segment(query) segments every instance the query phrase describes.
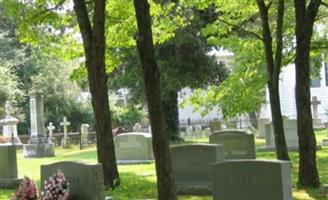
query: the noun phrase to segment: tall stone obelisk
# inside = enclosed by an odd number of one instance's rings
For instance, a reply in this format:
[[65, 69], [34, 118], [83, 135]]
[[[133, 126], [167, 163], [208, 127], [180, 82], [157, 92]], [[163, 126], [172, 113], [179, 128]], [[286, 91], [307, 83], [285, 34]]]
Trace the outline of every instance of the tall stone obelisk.
[[54, 144], [50, 143], [49, 142], [47, 138], [45, 126], [44, 128], [44, 111], [43, 98], [42, 93], [36, 91], [32, 91], [30, 94], [30, 127], [31, 133], [30, 138], [28, 144], [23, 145], [24, 153], [24, 157], [47, 157], [54, 156]]

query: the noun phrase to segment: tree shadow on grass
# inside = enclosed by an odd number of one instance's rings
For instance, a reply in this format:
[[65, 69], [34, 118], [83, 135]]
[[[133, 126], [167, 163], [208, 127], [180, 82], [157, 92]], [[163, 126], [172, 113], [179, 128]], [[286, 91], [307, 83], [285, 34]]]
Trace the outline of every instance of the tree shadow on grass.
[[151, 181], [147, 176], [143, 177], [134, 173], [128, 172], [121, 172], [120, 175], [121, 181], [121, 185], [117, 188], [114, 190], [109, 191], [111, 190], [106, 191], [106, 196], [111, 196], [116, 200], [140, 199], [156, 199], [157, 194], [156, 183], [155, 181]]

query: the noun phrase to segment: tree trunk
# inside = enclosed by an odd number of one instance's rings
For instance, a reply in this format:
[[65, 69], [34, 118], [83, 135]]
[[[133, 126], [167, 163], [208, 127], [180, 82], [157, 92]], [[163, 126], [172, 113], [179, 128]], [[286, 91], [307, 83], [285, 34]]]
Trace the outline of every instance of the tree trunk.
[[313, 128], [310, 97], [310, 47], [314, 21], [321, 1], [315, 0], [311, 0], [307, 8], [306, 7], [306, 0], [294, 0], [295, 8], [296, 26], [295, 30], [296, 36], [296, 55], [295, 59], [296, 75], [296, 95], [297, 119], [297, 125], [299, 141], [299, 164], [298, 185], [301, 187], [319, 187], [320, 183], [316, 162], [316, 141]]
[[167, 126], [167, 131], [171, 140], [178, 140], [179, 138], [179, 121], [178, 102], [178, 92], [176, 91], [169, 91], [166, 97], [163, 101], [163, 106], [164, 116]]
[[94, 9], [93, 28], [92, 28], [87, 9], [84, 0], [74, 0], [74, 9], [76, 14], [83, 40], [86, 61], [85, 62], [88, 73], [88, 80], [92, 99], [92, 103], [96, 124], [97, 146], [98, 162], [102, 164], [105, 186], [111, 187], [113, 188], [119, 184], [119, 176], [117, 168], [114, 145], [113, 141], [111, 123], [110, 111], [107, 90], [107, 78], [105, 64], [105, 33], [104, 29], [105, 23], [105, 0], [95, 1]]
[[262, 32], [263, 38], [262, 40], [264, 45], [265, 53], [267, 68], [269, 79], [267, 84], [269, 89], [270, 103], [271, 108], [272, 122], [274, 131], [276, 150], [277, 159], [284, 160], [290, 160], [288, 153], [284, 131], [283, 124], [283, 120], [281, 112], [280, 104], [279, 89], [279, 77], [281, 66], [282, 42], [282, 29], [283, 25], [284, 5], [284, 0], [279, 0], [278, 6], [277, 23], [276, 47], [275, 58], [274, 57], [272, 42], [272, 38], [270, 29], [269, 22], [268, 12], [269, 6], [266, 6], [264, 0], [258, 0], [257, 3], [261, 14], [262, 26]]
[[149, 6], [147, 0], [134, 0], [134, 3], [137, 21], [138, 30], [137, 41], [137, 46], [145, 84], [147, 101], [152, 132], [153, 138], [152, 142], [155, 160], [157, 178], [158, 200], [175, 200], [177, 199], [174, 180], [171, 163], [171, 158], [168, 135], [166, 131], [166, 124], [164, 119], [160, 88], [160, 76], [158, 67], [155, 58], [155, 57], [151, 26], [151, 20]]

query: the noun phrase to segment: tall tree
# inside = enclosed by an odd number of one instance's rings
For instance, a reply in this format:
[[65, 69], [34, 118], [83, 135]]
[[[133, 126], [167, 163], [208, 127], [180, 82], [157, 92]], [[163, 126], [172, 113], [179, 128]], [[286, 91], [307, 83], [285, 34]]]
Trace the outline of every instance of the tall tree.
[[173, 200], [177, 199], [174, 180], [171, 163], [171, 159], [168, 136], [166, 132], [166, 126], [163, 114], [163, 110], [160, 89], [160, 76], [156, 60], [155, 59], [155, 53], [152, 34], [150, 10], [149, 5], [147, 0], [134, 0], [138, 31], [137, 38], [137, 46], [143, 74], [146, 91], [146, 95], [150, 120], [153, 137], [153, 146], [157, 178], [158, 200]]
[[296, 24], [295, 30], [296, 38], [296, 55], [295, 59], [296, 75], [296, 95], [297, 119], [297, 129], [299, 140], [299, 155], [300, 153], [299, 163], [298, 185], [303, 186], [318, 187], [320, 183], [316, 162], [316, 141], [313, 128], [311, 109], [310, 88], [310, 60], [311, 40], [314, 23], [322, 0], [312, 0], [307, 4], [307, 0], [294, 0]]
[[[282, 62], [283, 38], [284, 7], [284, 0], [279, 0], [277, 5], [277, 9], [276, 30], [276, 37], [275, 44], [273, 45], [272, 34], [270, 29], [269, 12], [269, 8], [272, 4], [266, 5], [264, 0], [257, 0], [257, 4], [261, 15], [262, 27], [262, 34], [263, 36], [262, 41], [264, 46], [265, 54], [268, 76], [268, 81], [267, 83], [269, 91], [271, 110], [272, 119], [272, 123], [274, 131], [276, 148], [276, 154], [278, 159], [285, 160], [290, 160], [288, 153], [284, 131], [282, 114], [280, 105], [279, 84], [279, 75], [281, 70]], [[273, 47], [274, 46], [276, 47], [274, 54]]]
[[85, 0], [74, 0], [74, 8], [81, 33], [83, 41], [85, 56], [85, 63], [88, 73], [89, 86], [92, 98], [92, 105], [93, 107], [96, 125], [97, 139], [97, 145], [98, 161], [102, 164], [104, 177], [105, 186], [114, 187], [119, 183], [119, 177], [112, 134], [111, 119], [107, 90], [107, 77], [105, 63], [105, 14], [106, 0], [100, 0], [94, 1], [93, 10], [93, 15], [92, 24], [90, 19], [89, 14]]

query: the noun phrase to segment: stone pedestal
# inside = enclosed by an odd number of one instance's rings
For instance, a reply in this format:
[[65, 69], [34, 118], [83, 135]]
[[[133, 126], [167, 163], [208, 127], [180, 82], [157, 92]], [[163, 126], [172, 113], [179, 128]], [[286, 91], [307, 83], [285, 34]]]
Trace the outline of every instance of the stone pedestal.
[[40, 143], [38, 144], [25, 144], [23, 147], [24, 153], [24, 157], [36, 157], [34, 158], [41, 157], [51, 157], [55, 155], [54, 152], [54, 144], [50, 143]]
[[31, 135], [28, 144], [23, 145], [23, 149], [24, 157], [49, 157], [54, 156], [54, 144], [49, 142], [47, 138], [46, 133], [44, 126], [43, 111], [43, 99], [42, 94], [34, 91], [30, 93], [30, 109], [31, 131]]
[[14, 145], [0, 145], [0, 188], [7, 189], [14, 189], [18, 188], [21, 179], [17, 178], [18, 176], [17, 169], [16, 148]]
[[70, 140], [68, 136], [67, 137], [63, 137], [61, 141], [61, 147], [66, 149], [69, 148], [70, 148]]

